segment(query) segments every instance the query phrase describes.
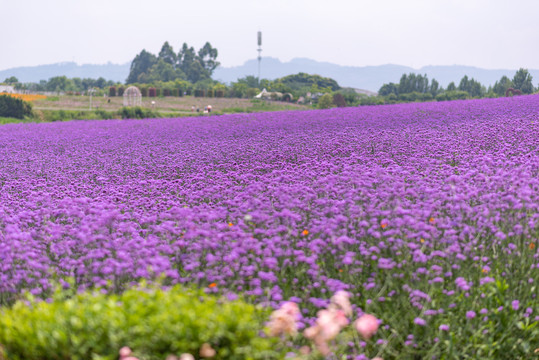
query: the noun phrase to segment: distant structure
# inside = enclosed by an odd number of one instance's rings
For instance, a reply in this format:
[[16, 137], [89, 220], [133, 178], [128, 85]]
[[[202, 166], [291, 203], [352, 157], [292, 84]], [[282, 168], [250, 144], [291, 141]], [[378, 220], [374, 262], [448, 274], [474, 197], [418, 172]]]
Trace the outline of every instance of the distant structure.
[[7, 85], [0, 85], [0, 93], [14, 93], [16, 92], [13, 86]]
[[130, 86], [124, 91], [123, 98], [123, 105], [126, 106], [141, 106], [141, 102], [142, 96], [141, 91], [135, 86]]
[[522, 95], [522, 92], [520, 90], [512, 88], [508, 88], [505, 93], [505, 97], [517, 95]]
[[261, 50], [262, 40], [262, 35], [261, 31], [258, 31], [257, 36], [258, 50], [258, 81], [260, 81], [260, 80], [261, 72], [260, 74], [261, 66], [261, 56], [262, 48]]

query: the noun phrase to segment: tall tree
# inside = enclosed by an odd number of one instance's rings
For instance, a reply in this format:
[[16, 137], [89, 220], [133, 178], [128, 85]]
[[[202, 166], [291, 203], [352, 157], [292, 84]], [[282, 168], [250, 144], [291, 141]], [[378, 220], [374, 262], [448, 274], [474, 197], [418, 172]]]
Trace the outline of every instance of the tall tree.
[[512, 81], [506, 76], [505, 75], [498, 81], [496, 81], [492, 89], [495, 94], [499, 96], [503, 96], [508, 88], [510, 88], [514, 86]]
[[382, 96], [387, 96], [391, 94], [399, 95], [398, 94], [398, 86], [395, 84], [391, 82], [387, 84], [383, 84], [381, 88], [379, 89], [378, 94]]
[[513, 81], [514, 88], [520, 90], [522, 93], [527, 94], [531, 94], [534, 90], [534, 88], [532, 82], [532, 77], [530, 73], [529, 73], [527, 69], [520, 68], [516, 73], [513, 78], [512, 83]]
[[173, 65], [167, 62], [163, 59], [159, 59], [157, 63], [153, 66], [148, 73], [148, 77], [145, 80], [145, 82], [149, 82], [164, 81], [164, 82], [173, 81], [177, 79], [185, 79], [185, 74], [179, 69], [175, 69]]
[[126, 82], [128, 84], [137, 82], [142, 74], [148, 73], [152, 66], [158, 62], [156, 56], [150, 53], [143, 49], [140, 54], [137, 55], [131, 64], [130, 72]]
[[457, 88], [454, 82], [450, 82], [447, 87], [447, 91], [456, 91], [457, 89]]
[[209, 42], [206, 42], [202, 48], [198, 52], [198, 59], [203, 68], [205, 69], [209, 76], [211, 76], [213, 72], [220, 64], [216, 59], [218, 55], [218, 51], [215, 47], [214, 49]]
[[429, 91], [432, 95], [434, 97], [439, 93], [440, 89], [438, 81], [434, 79], [432, 79], [431, 84], [429, 90]]
[[464, 75], [464, 76], [461, 80], [458, 87], [458, 90], [463, 91], [468, 91], [469, 87], [469, 80], [467, 75]]
[[199, 81], [209, 77], [209, 75], [201, 64], [193, 47], [189, 47], [185, 42], [178, 54], [178, 68], [183, 71], [187, 78], [190, 82], [195, 83]]
[[158, 60], [162, 60], [166, 63], [171, 64], [169, 65], [175, 66], [177, 62], [177, 56], [174, 51], [171, 45], [170, 45], [167, 40], [163, 45], [158, 55]]
[[19, 82], [17, 78], [15, 76], [11, 76], [11, 77], [5, 79], [4, 82], [4, 83], [9, 84], [15, 84]]

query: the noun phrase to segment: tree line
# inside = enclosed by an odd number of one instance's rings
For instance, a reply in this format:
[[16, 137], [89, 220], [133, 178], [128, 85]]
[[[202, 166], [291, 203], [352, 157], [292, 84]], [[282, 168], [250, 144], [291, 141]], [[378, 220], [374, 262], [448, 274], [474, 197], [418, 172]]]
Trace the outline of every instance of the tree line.
[[47, 80], [42, 80], [37, 83], [20, 83], [16, 77], [12, 76], [12, 77], [5, 79], [3, 83], [13, 85], [16, 90], [21, 90], [35, 93], [38, 92], [64, 92], [76, 94], [81, 94], [93, 88], [105, 89], [116, 84], [114, 81], [104, 79], [103, 76], [97, 79], [87, 78], [69, 78], [65, 76], [59, 76], [53, 77]]
[[486, 87], [476, 80], [465, 75], [460, 81], [458, 86], [452, 81], [444, 90], [434, 78], [430, 82], [427, 75], [423, 75], [411, 73], [402, 75], [400, 79], [399, 83], [393, 83], [383, 84], [379, 90], [377, 95], [387, 102], [408, 101], [423, 101], [436, 100], [440, 101], [447, 100], [471, 98], [496, 97], [505, 96], [508, 89], [514, 89], [523, 94], [530, 94], [539, 89], [535, 89], [532, 83], [533, 78], [527, 69], [520, 68], [510, 80], [507, 76], [504, 76], [492, 86]]

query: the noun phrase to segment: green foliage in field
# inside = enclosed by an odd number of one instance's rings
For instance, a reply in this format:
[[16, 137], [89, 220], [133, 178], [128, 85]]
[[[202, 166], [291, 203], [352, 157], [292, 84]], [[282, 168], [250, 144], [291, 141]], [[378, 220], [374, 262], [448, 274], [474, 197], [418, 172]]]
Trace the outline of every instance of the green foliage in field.
[[228, 301], [197, 290], [188, 290], [177, 285], [167, 291], [154, 287], [129, 290], [120, 295], [107, 295], [97, 291], [67, 296], [65, 292], [57, 292], [54, 298], [48, 302], [34, 300], [30, 297], [27, 301], [19, 301], [10, 308], [0, 309], [0, 343], [4, 353], [0, 358], [19, 360], [78, 359], [117, 359], [118, 349], [128, 345], [139, 359], [164, 359], [171, 354], [190, 353], [197, 357], [200, 349], [205, 342], [218, 352], [214, 359], [278, 359], [283, 357], [274, 351], [275, 339], [259, 337], [259, 333], [268, 317], [267, 310], [239, 301]]
[[32, 115], [32, 105], [28, 102], [21, 99], [15, 98], [8, 95], [0, 95], [0, 117], [4, 117], [22, 119], [28, 117]]
[[327, 109], [333, 107], [333, 96], [330, 94], [325, 94], [318, 99], [318, 108], [321, 109]]
[[532, 94], [535, 90], [532, 83], [533, 78], [527, 69], [520, 68], [515, 74], [512, 80], [505, 75], [491, 87], [487, 88], [478, 81], [465, 75], [456, 86], [454, 82], [449, 83], [446, 89], [440, 87], [438, 82], [434, 79], [429, 83], [428, 75], [403, 74], [398, 84], [392, 83], [383, 84], [378, 93], [379, 97], [383, 98], [385, 103], [407, 102], [420, 101], [430, 101], [434, 99], [437, 101], [443, 101], [473, 98], [496, 97], [505, 96], [506, 90], [512, 88], [519, 90], [524, 94]]
[[292, 90], [299, 90], [306, 87], [310, 87], [314, 85], [321, 89], [328, 88], [332, 91], [335, 91], [341, 89], [337, 82], [333, 79], [317, 75], [313, 75], [304, 73], [297, 73], [299, 74], [285, 76], [279, 79], [275, 80], [276, 83], [280, 83], [288, 87]]
[[122, 119], [134, 119], [153, 118], [162, 117], [159, 113], [152, 110], [139, 107], [122, 107], [119, 111], [119, 113]]
[[0, 117], [0, 124], [8, 124], [13, 123], [32, 122], [36, 122], [31, 120], [34, 120], [32, 119], [20, 119], [8, 117]]

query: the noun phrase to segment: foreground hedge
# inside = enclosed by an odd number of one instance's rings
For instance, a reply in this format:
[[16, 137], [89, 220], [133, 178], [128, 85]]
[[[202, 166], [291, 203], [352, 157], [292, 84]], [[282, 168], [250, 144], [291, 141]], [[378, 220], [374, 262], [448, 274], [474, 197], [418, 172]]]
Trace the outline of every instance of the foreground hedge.
[[241, 301], [225, 301], [214, 296], [209, 296], [200, 291], [189, 290], [176, 286], [167, 291], [159, 289], [131, 289], [120, 295], [108, 295], [97, 292], [79, 294], [65, 299], [58, 293], [51, 302], [36, 301], [32, 299], [17, 302], [12, 307], [0, 309], [0, 342], [1, 348], [0, 359], [116, 359], [120, 348], [128, 345], [139, 359], [164, 359], [171, 354], [189, 353], [198, 357], [203, 344], [208, 344], [217, 351], [214, 359], [275, 359], [283, 356], [271, 350], [275, 340], [259, 336], [259, 332], [268, 316], [267, 311]]
[[0, 117], [8, 117], [20, 119], [32, 115], [32, 106], [30, 103], [18, 98], [12, 97], [8, 95], [0, 95]]

